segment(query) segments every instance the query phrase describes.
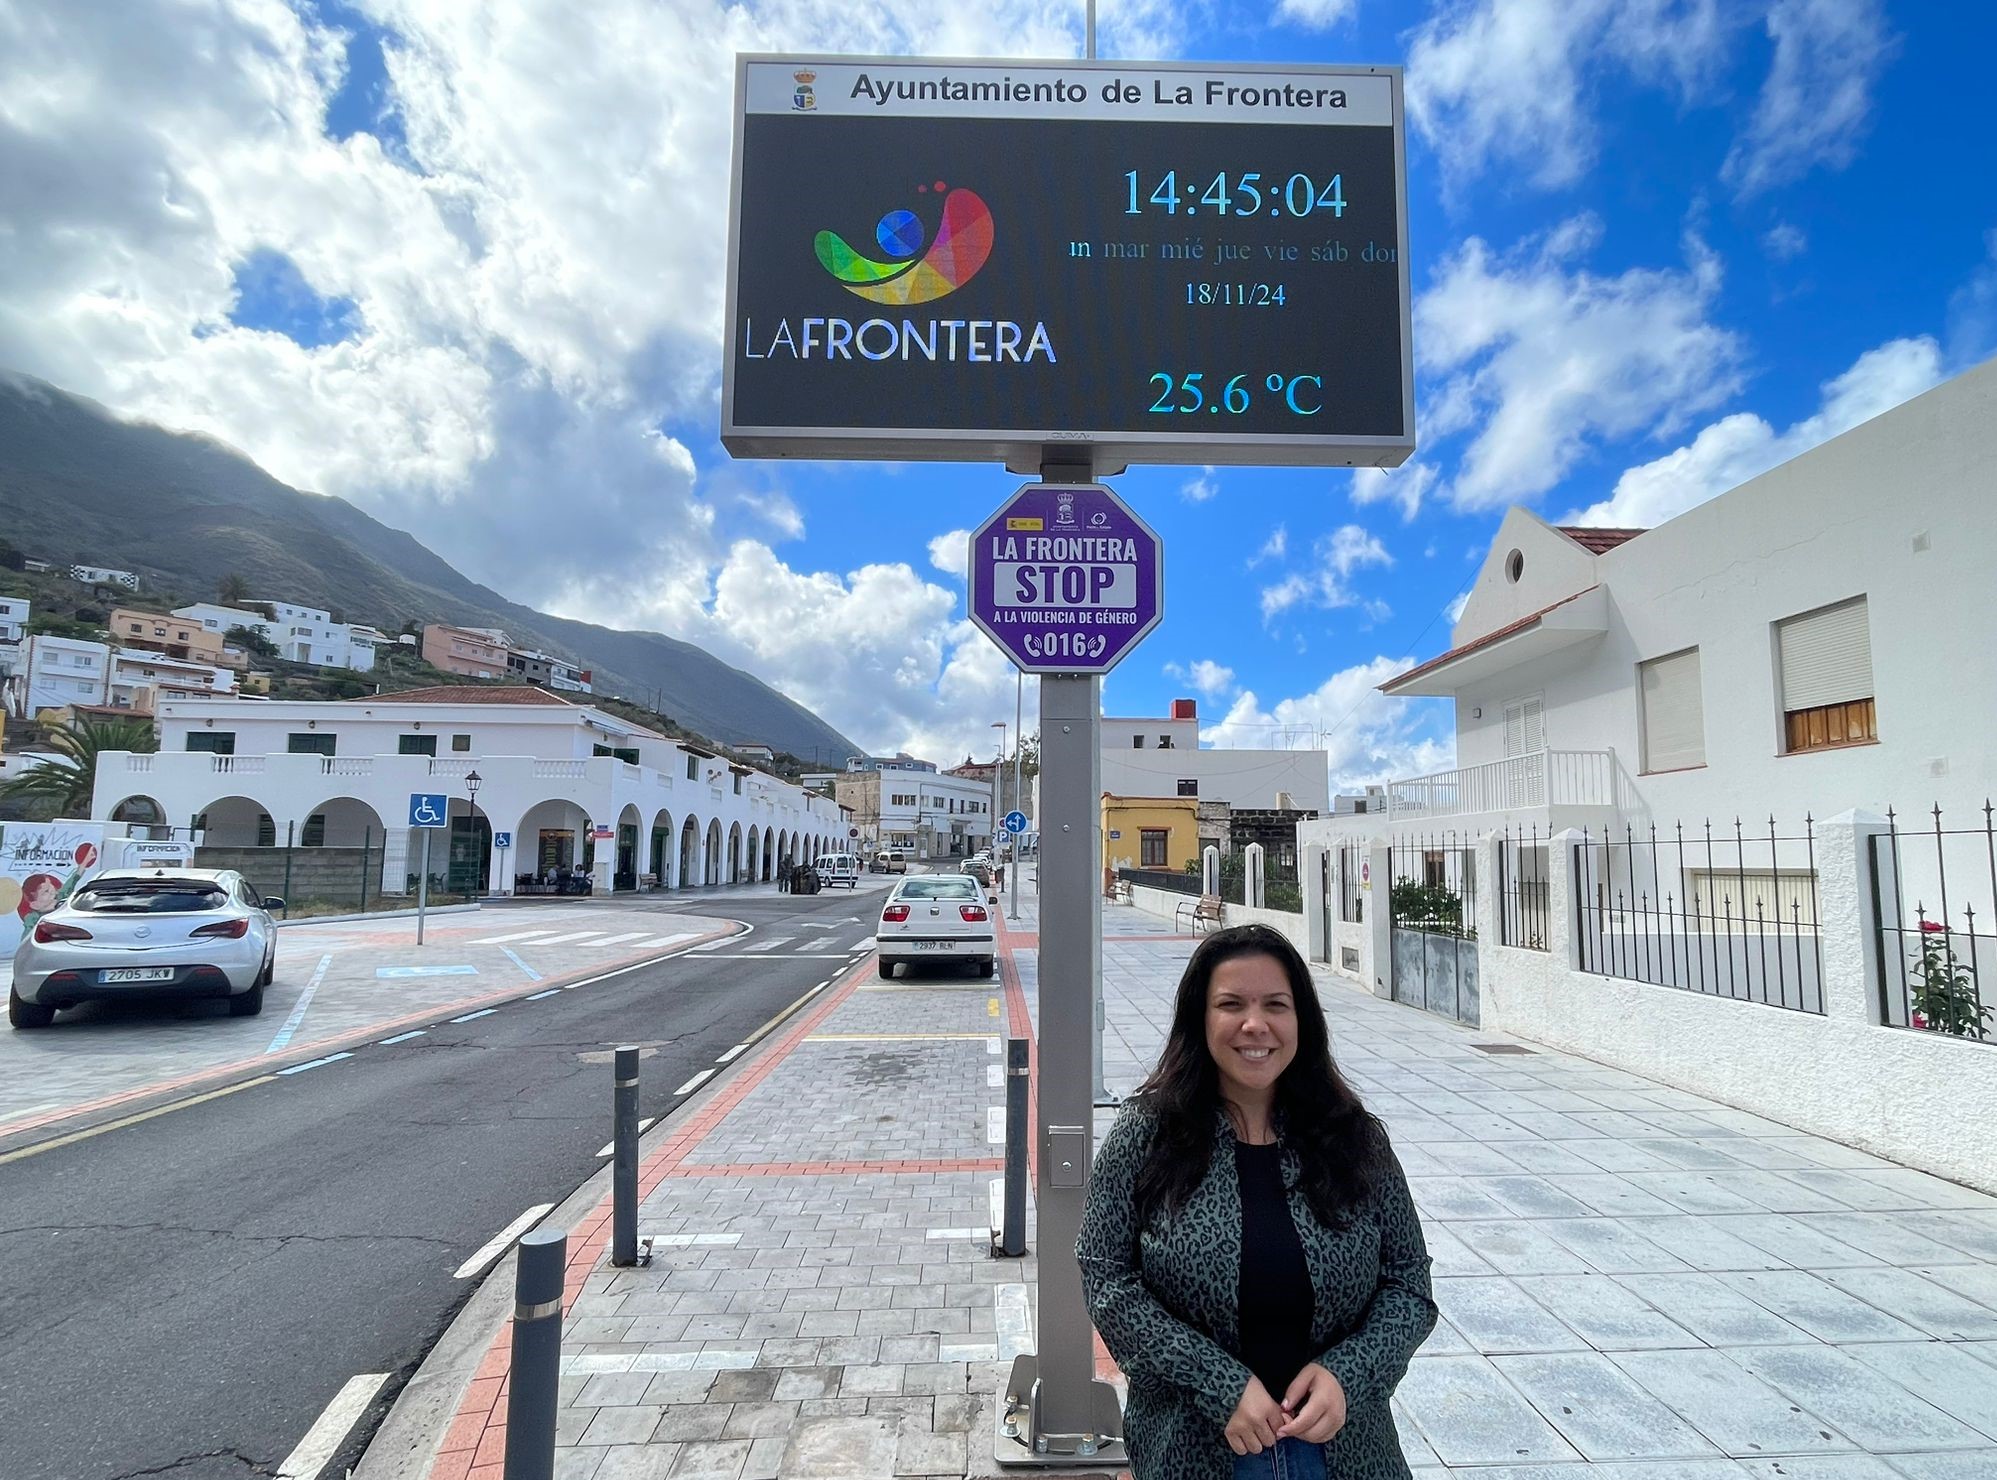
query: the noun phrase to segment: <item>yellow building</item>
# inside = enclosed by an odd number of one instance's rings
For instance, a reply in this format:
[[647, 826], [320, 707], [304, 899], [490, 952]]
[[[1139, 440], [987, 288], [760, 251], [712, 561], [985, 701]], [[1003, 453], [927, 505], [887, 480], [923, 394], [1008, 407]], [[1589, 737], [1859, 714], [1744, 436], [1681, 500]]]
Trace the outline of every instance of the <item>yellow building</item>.
[[1143, 868], [1180, 872], [1199, 855], [1198, 802], [1196, 798], [1125, 797], [1104, 793], [1100, 802], [1104, 865], [1108, 869]]

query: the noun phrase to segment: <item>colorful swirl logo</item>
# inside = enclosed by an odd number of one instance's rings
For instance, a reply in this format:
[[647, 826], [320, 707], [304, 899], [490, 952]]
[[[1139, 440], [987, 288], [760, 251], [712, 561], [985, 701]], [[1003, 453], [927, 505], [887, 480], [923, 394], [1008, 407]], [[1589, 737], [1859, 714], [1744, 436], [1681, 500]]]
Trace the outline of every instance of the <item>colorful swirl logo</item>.
[[941, 180], [918, 191], [944, 195], [940, 224], [927, 252], [918, 259], [926, 229], [917, 214], [900, 208], [886, 213], [876, 226], [875, 239], [888, 261], [863, 256], [835, 232], [820, 230], [814, 240], [815, 253], [826, 270], [852, 293], [877, 303], [907, 306], [935, 301], [962, 287], [983, 268], [992, 253], [995, 230], [991, 212], [979, 196], [967, 189], [948, 189]]

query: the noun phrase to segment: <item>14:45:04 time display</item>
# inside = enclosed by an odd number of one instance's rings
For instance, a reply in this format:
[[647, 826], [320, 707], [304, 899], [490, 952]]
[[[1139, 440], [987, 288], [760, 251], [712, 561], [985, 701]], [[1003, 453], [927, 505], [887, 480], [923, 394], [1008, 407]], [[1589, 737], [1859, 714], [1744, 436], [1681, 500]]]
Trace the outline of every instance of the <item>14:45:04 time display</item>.
[[1218, 173], [1202, 186], [1190, 177], [1182, 191], [1177, 170], [1169, 170], [1146, 191], [1141, 171], [1126, 171], [1127, 201], [1124, 214], [1141, 215], [1150, 207], [1172, 216], [1196, 216], [1201, 205], [1222, 216], [1252, 217], [1264, 214], [1304, 219], [1319, 211], [1330, 211], [1335, 219], [1342, 219], [1347, 204], [1342, 191], [1342, 173], [1321, 181], [1305, 172], [1291, 173], [1280, 186], [1272, 184], [1265, 192], [1263, 172]]

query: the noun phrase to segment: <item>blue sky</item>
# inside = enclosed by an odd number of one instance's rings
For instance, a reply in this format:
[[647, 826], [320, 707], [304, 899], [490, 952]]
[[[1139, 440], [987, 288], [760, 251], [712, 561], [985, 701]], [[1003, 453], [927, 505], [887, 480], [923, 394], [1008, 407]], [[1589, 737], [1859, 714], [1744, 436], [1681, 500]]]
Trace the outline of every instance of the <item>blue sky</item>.
[[[178, 18], [140, 17], [106, 0], [101, 25], [36, 26], [26, 0], [0, 0], [0, 126], [30, 183], [0, 205], [1, 366], [36, 373], [128, 412], [226, 437], [292, 483], [346, 496], [513, 597], [575, 616], [671, 631], [760, 674], [869, 745], [956, 759], [1011, 715], [1011, 675], [964, 622], [952, 541], [1020, 481], [995, 467], [737, 464], [717, 444], [721, 245], [686, 222], [724, 219], [731, 55], [736, 49], [1071, 56], [1079, 53], [1081, 0], [1006, 0], [858, 14], [830, 0], [608, 0], [588, 8], [503, 0], [471, 10], [399, 0], [188, 0]], [[1448, 644], [1449, 615], [1506, 507], [1652, 524], [1988, 356], [1997, 346], [1997, 196], [1982, 68], [1997, 36], [1988, 8], [1864, 0], [1203, 0], [1103, 0], [1102, 55], [1210, 60], [1400, 62], [1408, 67], [1410, 219], [1421, 450], [1404, 471], [1138, 468], [1116, 483], [1167, 542], [1167, 621], [1107, 682], [1112, 713], [1151, 712], [1195, 692], [1218, 743], [1322, 743], [1342, 786], [1448, 765], [1448, 724], [1433, 708], [1381, 699], [1376, 683]]]

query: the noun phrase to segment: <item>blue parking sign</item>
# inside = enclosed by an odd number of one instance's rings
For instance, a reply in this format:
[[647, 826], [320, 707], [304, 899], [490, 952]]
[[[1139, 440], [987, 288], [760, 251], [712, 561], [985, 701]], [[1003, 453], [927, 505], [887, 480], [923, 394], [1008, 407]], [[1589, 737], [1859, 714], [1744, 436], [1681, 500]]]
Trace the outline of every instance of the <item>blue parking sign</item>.
[[442, 828], [448, 826], [449, 816], [449, 797], [445, 794], [411, 794], [409, 801], [409, 826], [413, 828]]
[[513, 838], [511, 832], [495, 832], [494, 837], [494, 845], [497, 849], [504, 850], [511, 849], [513, 842]]

